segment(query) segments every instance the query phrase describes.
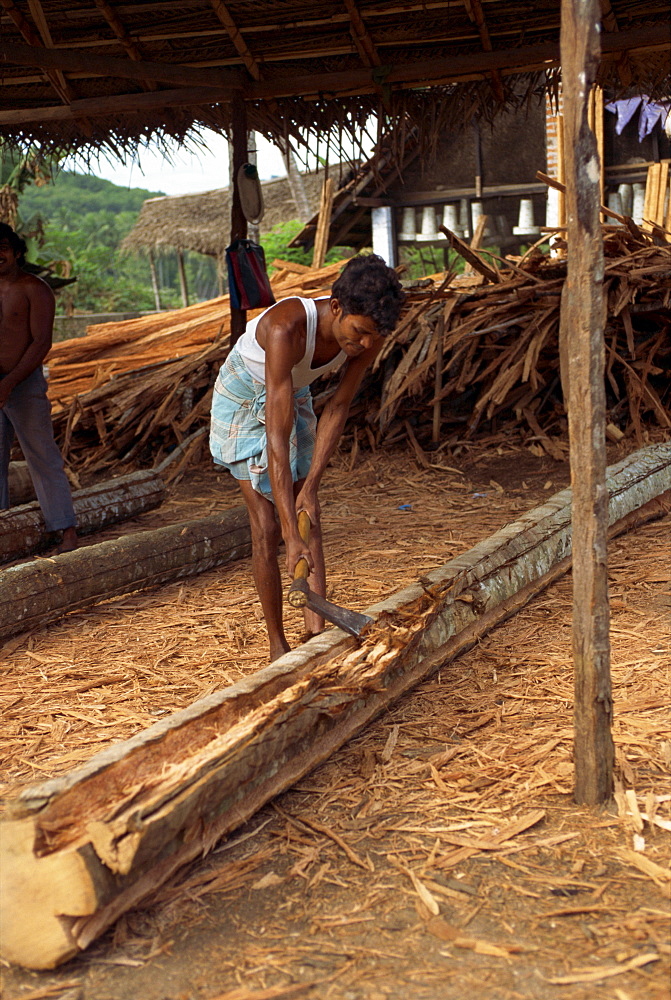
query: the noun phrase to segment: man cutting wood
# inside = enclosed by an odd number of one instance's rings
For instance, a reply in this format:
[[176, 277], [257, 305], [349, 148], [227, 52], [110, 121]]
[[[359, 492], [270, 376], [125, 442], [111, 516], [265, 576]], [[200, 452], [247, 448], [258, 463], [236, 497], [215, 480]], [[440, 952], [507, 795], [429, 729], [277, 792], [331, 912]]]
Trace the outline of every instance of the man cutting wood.
[[[308, 563], [310, 590], [325, 597], [325, 575], [318, 494], [321, 479], [343, 431], [352, 400], [366, 370], [397, 323], [404, 297], [397, 274], [374, 254], [352, 258], [334, 284], [331, 296], [317, 299], [291, 297], [272, 306], [250, 323], [222, 366], [213, 393], [210, 447], [215, 463], [227, 467], [239, 484], [249, 513], [252, 538], [252, 570], [267, 626], [271, 661], [289, 650], [282, 622], [282, 585], [278, 559], [280, 537], [285, 541], [287, 570], [291, 576], [302, 558]], [[309, 386], [317, 378], [343, 367], [342, 378], [317, 423]], [[309, 610], [304, 611], [307, 634], [316, 634], [324, 627], [323, 619]], [[296, 514], [306, 510], [312, 525], [308, 543], [300, 537]]]

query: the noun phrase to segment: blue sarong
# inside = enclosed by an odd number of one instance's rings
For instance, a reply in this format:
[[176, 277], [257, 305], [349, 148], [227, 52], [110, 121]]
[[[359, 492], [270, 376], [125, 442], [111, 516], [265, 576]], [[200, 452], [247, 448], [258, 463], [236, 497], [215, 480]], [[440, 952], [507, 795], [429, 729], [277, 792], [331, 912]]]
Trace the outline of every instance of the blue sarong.
[[[249, 480], [256, 491], [273, 501], [268, 465], [265, 419], [266, 385], [252, 377], [240, 355], [234, 346], [221, 368], [214, 387], [211, 411], [210, 448], [215, 464], [225, 466], [237, 480]], [[294, 421], [289, 441], [289, 461], [293, 481], [297, 482], [307, 476], [313, 456], [317, 422], [313, 409], [310, 388], [306, 386], [294, 391]]]

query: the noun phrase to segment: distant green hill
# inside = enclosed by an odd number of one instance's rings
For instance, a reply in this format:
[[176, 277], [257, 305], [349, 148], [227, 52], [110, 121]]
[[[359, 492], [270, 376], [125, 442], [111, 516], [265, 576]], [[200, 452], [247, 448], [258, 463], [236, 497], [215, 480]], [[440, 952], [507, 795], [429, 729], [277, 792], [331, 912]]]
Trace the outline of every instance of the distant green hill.
[[131, 211], [137, 213], [146, 199], [160, 196], [163, 192], [154, 192], [140, 188], [127, 188], [118, 186], [107, 180], [69, 171], [62, 171], [57, 174], [53, 183], [38, 187], [33, 184], [26, 188], [20, 197], [20, 209], [22, 217], [26, 219], [37, 213], [49, 221], [55, 221], [101, 211], [118, 213]]
[[[20, 224], [28, 236], [28, 260], [37, 265], [53, 269], [62, 278], [76, 277], [76, 282], [63, 288], [57, 296], [57, 311], [96, 312], [150, 310], [156, 307], [148, 258], [120, 252], [119, 247], [135, 223], [144, 201], [164, 193], [119, 186], [107, 180], [70, 171], [63, 171], [57, 174], [53, 183], [41, 186], [28, 185], [19, 197]], [[186, 253], [184, 260], [191, 301], [211, 298], [220, 293], [215, 261], [200, 255]], [[162, 308], [173, 308], [182, 304], [176, 253], [160, 254], [157, 267]]]

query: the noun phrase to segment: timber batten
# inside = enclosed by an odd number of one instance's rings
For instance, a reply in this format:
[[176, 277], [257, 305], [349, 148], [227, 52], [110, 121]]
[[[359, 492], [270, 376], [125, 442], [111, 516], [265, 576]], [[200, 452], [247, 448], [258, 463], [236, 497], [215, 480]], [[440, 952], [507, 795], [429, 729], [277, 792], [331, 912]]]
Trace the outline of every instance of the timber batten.
[[[77, 952], [184, 863], [206, 851], [271, 798], [331, 754], [392, 701], [476, 641], [477, 637], [514, 611], [570, 565], [570, 491], [566, 490], [472, 549], [369, 611], [379, 616], [361, 647], [337, 630], [318, 637], [245, 681], [200, 701], [123, 744], [111, 748], [77, 771], [26, 790], [16, 803], [13, 820], [2, 828], [12, 836], [2, 838], [3, 924], [11, 929], [3, 945], [7, 959], [32, 967], [51, 968]], [[609, 470], [609, 519], [617, 531], [628, 528], [632, 512], [671, 489], [671, 443], [648, 448]], [[31, 900], [45, 897], [44, 881], [59, 886], [59, 862], [82, 883], [59, 895], [55, 890], [36, 913]], [[224, 732], [216, 722], [230, 724]]]

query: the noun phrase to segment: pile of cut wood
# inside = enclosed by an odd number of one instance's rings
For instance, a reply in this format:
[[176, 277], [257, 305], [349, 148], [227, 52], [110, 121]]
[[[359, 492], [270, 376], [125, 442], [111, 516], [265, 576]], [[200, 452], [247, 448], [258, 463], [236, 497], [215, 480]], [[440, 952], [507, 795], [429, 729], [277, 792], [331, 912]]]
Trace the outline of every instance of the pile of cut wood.
[[[378, 441], [394, 442], [406, 437], [429, 447], [481, 436], [515, 437], [535, 451], [560, 459], [568, 455], [567, 420], [560, 380], [559, 349], [560, 302], [566, 274], [565, 247], [555, 242], [555, 257], [534, 249], [524, 259], [507, 258], [514, 270], [500, 271], [495, 261], [468, 254], [482, 276], [479, 287], [464, 287], [464, 278], [452, 283], [446, 301], [412, 306], [407, 318], [385, 345], [365, 386], [367, 398], [358, 415], [359, 423], [363, 415]], [[632, 431], [641, 444], [646, 422], [671, 429], [671, 245], [657, 245], [632, 224], [632, 230], [619, 226], [604, 226], [606, 319], [605, 336], [609, 432], [615, 440]]]
[[[372, 446], [409, 439], [421, 461], [429, 461], [424, 451], [473, 439], [514, 438], [533, 450], [560, 459], [567, 455], [566, 417], [560, 381], [558, 336], [561, 294], [567, 270], [561, 241], [550, 256], [535, 248], [522, 258], [501, 259], [458, 245], [454, 248], [467, 258], [469, 275], [433, 276], [410, 291], [401, 321], [366, 377], [346, 430], [358, 442]], [[57, 437], [72, 470], [88, 473], [155, 465], [180, 447], [179, 470], [201, 450], [208, 421], [212, 384], [229, 347], [229, 298], [224, 297], [184, 309], [91, 328], [87, 336], [55, 345], [50, 356], [50, 387]], [[605, 286], [608, 307], [605, 334], [609, 434], [614, 439], [631, 432], [642, 444], [647, 423], [671, 429], [671, 248], [629, 221], [630, 226], [604, 226]], [[272, 279], [275, 297], [327, 295], [341, 263], [314, 270], [286, 262]], [[314, 386], [318, 411], [336, 380]]]

